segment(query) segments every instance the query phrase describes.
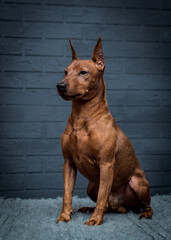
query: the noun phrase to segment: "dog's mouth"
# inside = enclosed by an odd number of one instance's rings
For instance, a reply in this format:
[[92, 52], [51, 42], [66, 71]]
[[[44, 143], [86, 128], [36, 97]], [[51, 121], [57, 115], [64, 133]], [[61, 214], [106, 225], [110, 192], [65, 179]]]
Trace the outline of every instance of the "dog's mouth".
[[72, 100], [72, 99], [81, 97], [83, 94], [81, 94], [69, 95], [62, 93], [60, 93], [60, 96], [65, 100]]

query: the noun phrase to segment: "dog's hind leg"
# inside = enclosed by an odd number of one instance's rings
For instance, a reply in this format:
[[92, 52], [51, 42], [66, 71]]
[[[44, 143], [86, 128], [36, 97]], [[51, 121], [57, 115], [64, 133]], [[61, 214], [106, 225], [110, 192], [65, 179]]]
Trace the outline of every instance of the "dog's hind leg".
[[[87, 189], [87, 193], [91, 200], [95, 202], [97, 201], [97, 198], [99, 187], [93, 183], [89, 182]], [[93, 212], [95, 208], [96, 207], [83, 207], [81, 208], [77, 211], [84, 213], [89, 212]]]
[[147, 218], [152, 218], [153, 212], [153, 211], [150, 205], [151, 198], [150, 197], [149, 188], [149, 184], [147, 180], [143, 171], [142, 170], [138, 170], [134, 173], [136, 174], [132, 176], [129, 182], [129, 186], [133, 189], [136, 194], [139, 201], [142, 209], [143, 209], [143, 211], [140, 215], [140, 219], [144, 217]]

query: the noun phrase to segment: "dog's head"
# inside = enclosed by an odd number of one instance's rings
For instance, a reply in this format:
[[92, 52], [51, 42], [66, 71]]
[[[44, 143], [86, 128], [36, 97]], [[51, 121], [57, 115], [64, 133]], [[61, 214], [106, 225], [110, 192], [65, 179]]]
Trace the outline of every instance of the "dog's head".
[[100, 80], [104, 72], [105, 67], [105, 63], [102, 46], [101, 42], [101, 38], [100, 36], [95, 47], [93, 53], [91, 60], [80, 60], [78, 59], [75, 51], [72, 45], [71, 40], [69, 40], [71, 49], [72, 51], [72, 63], [65, 69], [64, 74], [65, 75], [62, 81], [57, 84], [57, 89], [60, 96], [66, 100], [71, 100], [80, 98], [84, 100], [88, 100], [95, 96], [98, 90]]

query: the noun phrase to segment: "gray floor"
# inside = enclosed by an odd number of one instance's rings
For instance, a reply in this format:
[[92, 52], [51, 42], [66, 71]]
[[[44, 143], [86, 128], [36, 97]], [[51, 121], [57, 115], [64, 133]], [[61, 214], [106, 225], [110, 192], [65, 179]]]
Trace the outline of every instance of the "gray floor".
[[120, 239], [118, 240], [127, 239], [133, 240], [146, 239], [144, 240], [153, 239], [171, 239], [171, 195], [167, 195], [163, 196], [158, 196], [152, 197], [152, 207], [154, 211], [154, 215], [152, 220], [143, 219], [139, 220], [137, 215], [131, 212], [127, 214], [113, 214], [111, 213], [105, 214], [102, 225], [100, 226], [89, 227], [82, 224], [89, 219], [90, 214], [77, 213], [78, 208], [85, 206], [94, 206], [93, 202], [87, 198], [82, 198], [73, 197], [73, 208], [74, 212], [72, 219], [69, 223], [60, 223], [56, 224], [55, 222], [60, 212], [62, 204], [62, 198], [52, 199], [29, 200], [13, 199], [6, 199], [0, 198], [0, 239], [11, 239], [15, 240], [33, 239], [40, 240], [45, 239], [49, 240], [54, 239], [61, 239], [65, 240], [70, 239], [84, 239], [88, 240], [101, 239]]

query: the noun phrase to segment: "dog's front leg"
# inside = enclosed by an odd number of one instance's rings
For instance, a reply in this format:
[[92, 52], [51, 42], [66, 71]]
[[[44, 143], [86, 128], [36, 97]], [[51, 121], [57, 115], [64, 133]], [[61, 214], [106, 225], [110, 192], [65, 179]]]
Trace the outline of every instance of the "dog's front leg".
[[102, 222], [103, 217], [108, 208], [108, 200], [112, 185], [114, 176], [114, 161], [110, 162], [107, 162], [100, 164], [100, 183], [98, 195], [96, 205], [96, 207], [92, 215], [89, 220], [85, 224], [90, 225], [88, 226], [95, 225], [100, 225]]
[[65, 160], [64, 163], [63, 171], [64, 179], [64, 190], [63, 201], [63, 205], [61, 213], [56, 222], [63, 221], [63, 222], [65, 221], [67, 222], [71, 220], [72, 206], [72, 196], [75, 183], [77, 170], [73, 163], [72, 164], [69, 160]]

